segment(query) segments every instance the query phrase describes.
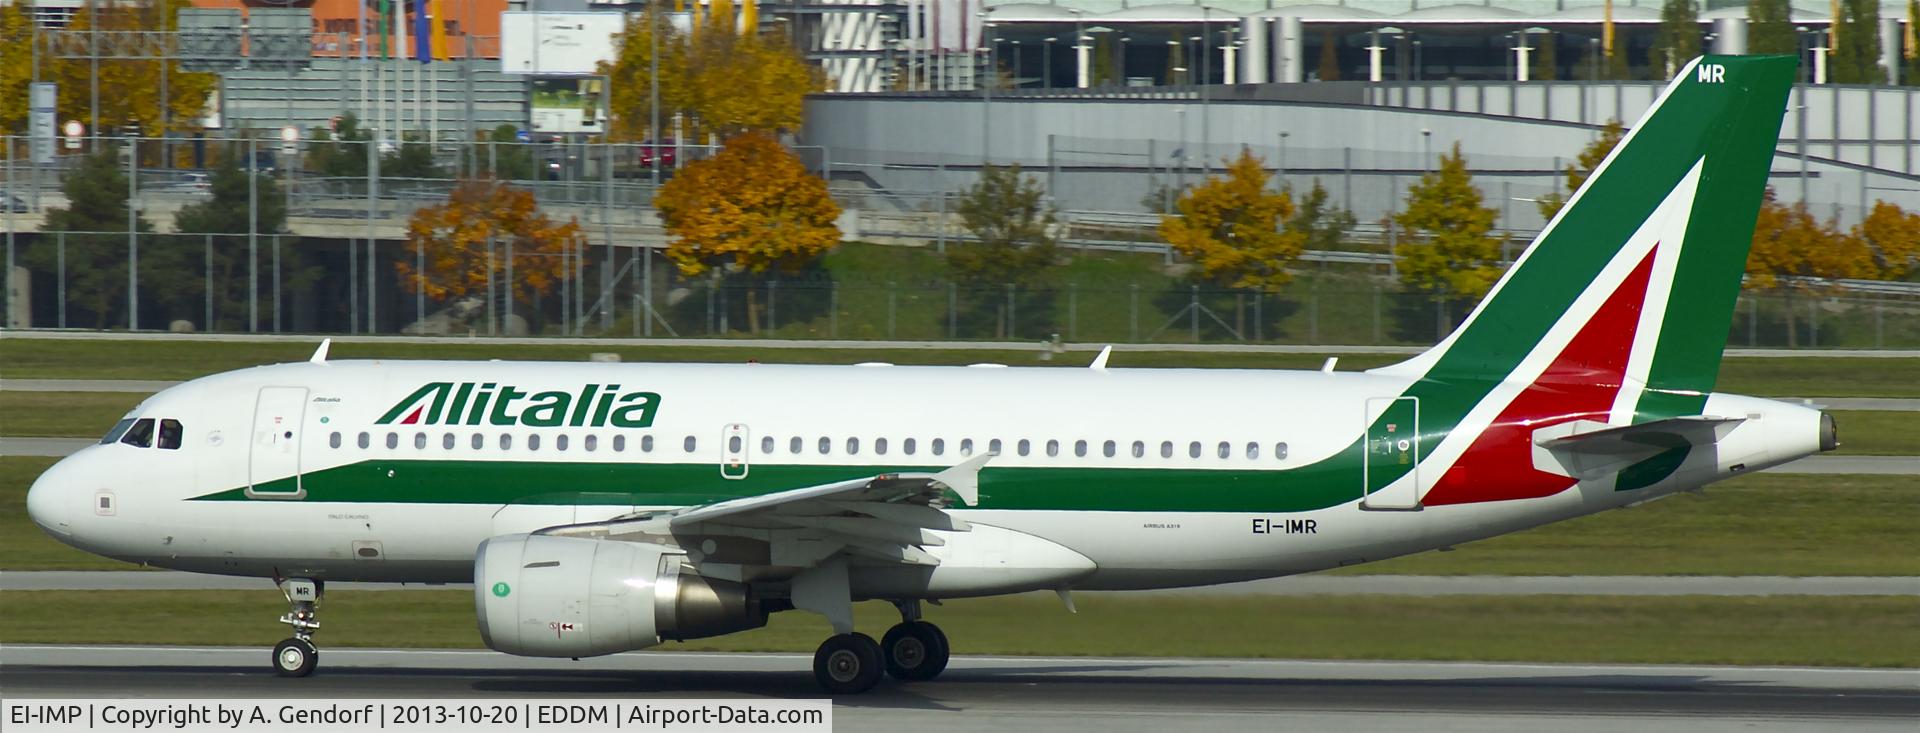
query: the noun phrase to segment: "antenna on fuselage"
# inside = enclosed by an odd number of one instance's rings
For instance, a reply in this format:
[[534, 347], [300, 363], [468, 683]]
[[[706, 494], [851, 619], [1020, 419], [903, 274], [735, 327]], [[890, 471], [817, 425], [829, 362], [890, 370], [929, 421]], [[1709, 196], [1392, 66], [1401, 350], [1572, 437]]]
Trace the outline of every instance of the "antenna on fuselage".
[[309, 363], [325, 365], [330, 345], [331, 339], [324, 339], [310, 358]]

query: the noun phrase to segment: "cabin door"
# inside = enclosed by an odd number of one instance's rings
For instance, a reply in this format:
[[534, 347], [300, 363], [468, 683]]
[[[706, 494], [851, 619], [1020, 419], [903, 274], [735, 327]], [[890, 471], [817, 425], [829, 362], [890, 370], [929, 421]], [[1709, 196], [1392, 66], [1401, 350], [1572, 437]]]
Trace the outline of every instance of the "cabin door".
[[1421, 478], [1418, 469], [1421, 453], [1418, 398], [1414, 397], [1370, 398], [1366, 403], [1366, 452], [1363, 467], [1363, 508], [1381, 510], [1410, 510], [1419, 508]]
[[248, 496], [271, 498], [302, 498], [305, 494], [301, 483], [300, 458], [304, 412], [308, 390], [300, 387], [263, 387], [258, 392], [250, 439]]

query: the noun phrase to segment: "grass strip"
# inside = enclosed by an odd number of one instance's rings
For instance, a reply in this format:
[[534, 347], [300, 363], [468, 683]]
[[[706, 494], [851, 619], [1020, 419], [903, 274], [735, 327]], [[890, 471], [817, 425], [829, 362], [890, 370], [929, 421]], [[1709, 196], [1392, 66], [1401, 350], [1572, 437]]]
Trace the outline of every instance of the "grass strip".
[[1837, 410], [1832, 412], [1842, 443], [1837, 453], [1843, 455], [1920, 455], [1920, 412], [1869, 411], [1859, 410]]
[[[615, 353], [628, 362], [676, 362], [846, 364], [869, 361], [927, 365], [954, 365], [986, 362], [1042, 366], [1083, 366], [1092, 355], [1074, 353], [1043, 361], [1038, 350], [752, 348], [748, 347], [601, 344], [587, 345], [508, 345], [475, 340], [428, 344], [402, 343], [337, 343], [330, 352], [335, 359], [485, 359], [583, 361], [592, 353]], [[91, 341], [10, 337], [0, 352], [0, 372], [11, 378], [165, 379], [182, 380], [255, 365], [301, 361], [310, 356], [320, 337], [309, 342]], [[1797, 358], [1727, 357], [1717, 387], [1721, 391], [1767, 396], [1920, 397], [1920, 358], [1859, 358], [1810, 356]], [[1112, 363], [1116, 368], [1151, 367], [1317, 369], [1325, 356], [1314, 354], [1120, 351]], [[1363, 369], [1401, 361], [1405, 356], [1374, 354], [1341, 354], [1340, 370]]]
[[[1508, 596], [1134, 597], [1116, 594], [1080, 594], [1078, 615], [1067, 613], [1050, 593], [1001, 598], [959, 600], [929, 609], [928, 618], [942, 625], [960, 654], [1181, 657], [1234, 657], [1906, 667], [1920, 666], [1920, 597], [1726, 597]], [[29, 591], [0, 594], [0, 643], [176, 644], [268, 647], [288, 634], [275, 620], [284, 602], [264, 581], [259, 592]], [[325, 646], [480, 648], [469, 591], [335, 592], [322, 607]], [[830, 631], [818, 615], [782, 612], [765, 629], [660, 647], [671, 650], [811, 652]], [[862, 603], [856, 613], [859, 628], [875, 634], [898, 619], [892, 608], [882, 603]]]
[[114, 392], [29, 392], [17, 391], [0, 391], [0, 437], [98, 437], [106, 433], [113, 423], [146, 398], [145, 394]]

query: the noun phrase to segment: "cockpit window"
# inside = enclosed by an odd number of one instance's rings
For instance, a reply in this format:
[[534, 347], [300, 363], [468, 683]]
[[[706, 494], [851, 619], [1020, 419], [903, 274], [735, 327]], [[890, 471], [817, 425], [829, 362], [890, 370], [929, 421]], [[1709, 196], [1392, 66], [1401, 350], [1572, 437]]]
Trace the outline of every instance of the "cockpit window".
[[154, 430], [154, 420], [150, 418], [143, 418], [136, 421], [126, 432], [119, 442], [142, 448], [151, 447]]
[[182, 443], [183, 427], [181, 423], [174, 419], [163, 419], [160, 423], [158, 445], [159, 449], [174, 450], [179, 449]]
[[122, 437], [134, 423], [135, 419], [122, 419], [113, 425], [112, 427], [100, 441], [101, 444], [111, 444], [119, 441]]

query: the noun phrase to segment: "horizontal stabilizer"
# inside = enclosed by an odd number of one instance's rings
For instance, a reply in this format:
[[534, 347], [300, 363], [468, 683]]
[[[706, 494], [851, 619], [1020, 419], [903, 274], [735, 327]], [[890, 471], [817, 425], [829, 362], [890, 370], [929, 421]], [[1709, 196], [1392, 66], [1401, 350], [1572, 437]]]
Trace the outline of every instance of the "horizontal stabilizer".
[[[1629, 454], [1656, 451], [1688, 445], [1709, 445], [1722, 438], [1745, 418], [1701, 416], [1683, 416], [1630, 425], [1611, 426], [1591, 421], [1578, 421], [1535, 431], [1535, 444], [1553, 451], [1568, 450], [1594, 454]], [[1572, 431], [1554, 435], [1555, 429], [1572, 426]]]

